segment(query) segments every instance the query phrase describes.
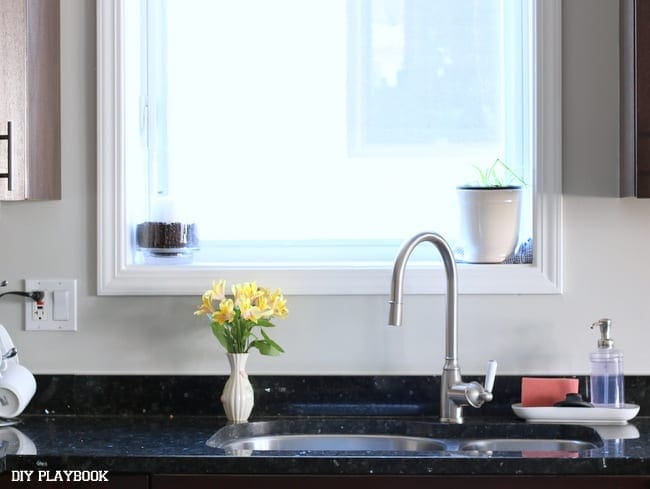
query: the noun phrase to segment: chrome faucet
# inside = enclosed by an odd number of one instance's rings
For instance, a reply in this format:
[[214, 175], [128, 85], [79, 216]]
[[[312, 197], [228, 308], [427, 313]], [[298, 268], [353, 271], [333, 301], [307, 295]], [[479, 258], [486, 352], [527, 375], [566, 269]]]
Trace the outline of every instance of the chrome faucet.
[[422, 242], [430, 242], [437, 248], [442, 258], [446, 274], [447, 284], [446, 336], [445, 340], [446, 348], [445, 361], [441, 379], [440, 418], [441, 422], [459, 424], [463, 422], [462, 407], [468, 405], [479, 407], [493, 399], [492, 391], [496, 374], [497, 361], [489, 360], [484, 387], [477, 382], [463, 382], [458, 363], [457, 298], [457, 274], [456, 265], [451, 248], [444, 238], [436, 233], [424, 232], [416, 235], [404, 243], [395, 261], [392, 275], [389, 320], [389, 325], [400, 326], [402, 318], [402, 301], [404, 274], [407, 261], [414, 249]]

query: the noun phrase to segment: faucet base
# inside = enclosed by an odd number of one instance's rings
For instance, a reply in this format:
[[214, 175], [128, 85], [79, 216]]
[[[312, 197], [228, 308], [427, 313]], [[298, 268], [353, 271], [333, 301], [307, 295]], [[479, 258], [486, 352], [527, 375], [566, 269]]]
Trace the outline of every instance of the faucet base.
[[457, 392], [458, 386], [462, 384], [462, 379], [460, 374], [460, 370], [457, 366], [446, 364], [443, 369], [441, 380], [440, 405], [441, 405], [440, 419], [442, 423], [459, 424], [463, 424], [463, 408], [464, 391]]
[[464, 419], [463, 417], [457, 418], [442, 418], [441, 416], [440, 421], [441, 423], [452, 424], [462, 424], [464, 423]]

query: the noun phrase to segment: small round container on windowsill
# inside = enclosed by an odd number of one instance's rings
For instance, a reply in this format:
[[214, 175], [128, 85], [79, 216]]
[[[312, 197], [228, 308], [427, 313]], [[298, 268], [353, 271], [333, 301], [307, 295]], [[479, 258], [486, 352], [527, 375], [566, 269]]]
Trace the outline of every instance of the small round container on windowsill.
[[198, 249], [198, 237], [195, 223], [148, 221], [136, 225], [136, 241], [137, 247], [143, 254], [145, 264], [182, 264], [191, 262], [194, 250]]

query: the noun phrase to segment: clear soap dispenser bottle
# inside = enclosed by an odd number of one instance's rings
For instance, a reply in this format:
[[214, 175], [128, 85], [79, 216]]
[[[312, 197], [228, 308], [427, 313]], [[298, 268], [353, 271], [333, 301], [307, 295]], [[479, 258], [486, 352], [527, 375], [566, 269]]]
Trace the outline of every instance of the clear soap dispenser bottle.
[[591, 329], [598, 325], [600, 332], [597, 350], [590, 355], [591, 368], [590, 383], [591, 402], [597, 407], [623, 407], [624, 401], [623, 352], [614, 349], [614, 342], [610, 335], [612, 321], [608, 319], [601, 319], [591, 325]]

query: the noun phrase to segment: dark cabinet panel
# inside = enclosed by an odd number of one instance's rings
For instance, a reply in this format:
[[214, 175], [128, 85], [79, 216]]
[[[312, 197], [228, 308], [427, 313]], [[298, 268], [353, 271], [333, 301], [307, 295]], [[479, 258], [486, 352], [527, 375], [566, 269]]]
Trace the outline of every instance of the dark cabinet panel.
[[444, 487], [459, 489], [510, 489], [550, 489], [624, 489], [650, 489], [650, 477], [600, 476], [442, 476], [294, 476], [187, 475], [161, 475], [152, 477], [151, 489], [215, 489], [219, 488], [236, 489], [359, 489], [363, 488], [382, 489], [418, 489]]
[[621, 196], [634, 196], [644, 198], [650, 198], [650, 3], [646, 0], [620, 0], [620, 190]]
[[[126, 474], [118, 474], [114, 475], [109, 473], [107, 476], [108, 482], [80, 482], [46, 482], [44, 476], [42, 481], [37, 480], [37, 474], [32, 474], [30, 482], [26, 482], [27, 479], [21, 482], [12, 480], [11, 472], [0, 475], [0, 488], [11, 488], [13, 487], [26, 489], [35, 488], [43, 489], [54, 488], [96, 489], [100, 488], [107, 489], [149, 489], [149, 476], [145, 474], [128, 475]], [[49, 474], [51, 478], [55, 477], [55, 470], [50, 470]]]

